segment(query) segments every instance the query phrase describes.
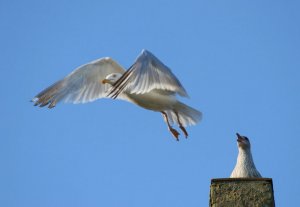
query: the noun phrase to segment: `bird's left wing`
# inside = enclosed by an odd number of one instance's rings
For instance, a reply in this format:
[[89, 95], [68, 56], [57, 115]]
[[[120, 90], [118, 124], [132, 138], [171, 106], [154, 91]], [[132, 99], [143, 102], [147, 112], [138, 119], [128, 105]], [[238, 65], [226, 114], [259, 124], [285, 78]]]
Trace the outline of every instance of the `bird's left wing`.
[[143, 94], [149, 92], [154, 89], [156, 89], [170, 93], [178, 93], [179, 95], [187, 97], [188, 95], [184, 88], [176, 77], [167, 66], [163, 64], [160, 60], [147, 50], [143, 50], [136, 60], [134, 64], [114, 83], [109, 94], [109, 97], [116, 98], [125, 90], [130, 93]]
[[123, 74], [125, 72], [123, 68], [116, 62], [110, 58], [101, 58], [79, 67], [72, 72], [63, 79], [58, 81], [35, 96], [32, 100], [36, 106], [38, 105], [41, 107], [48, 105], [49, 109], [50, 108], [54, 107], [59, 101], [63, 101], [75, 103], [83, 103], [93, 101], [97, 99], [106, 97], [106, 93], [110, 84], [102, 84], [102, 80], [108, 75], [112, 73], [119, 73]]

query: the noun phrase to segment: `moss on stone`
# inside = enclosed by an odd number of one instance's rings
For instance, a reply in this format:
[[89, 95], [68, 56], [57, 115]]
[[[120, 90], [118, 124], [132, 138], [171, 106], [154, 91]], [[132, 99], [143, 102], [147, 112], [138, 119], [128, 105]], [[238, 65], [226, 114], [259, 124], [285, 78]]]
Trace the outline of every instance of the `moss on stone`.
[[225, 179], [212, 179], [211, 183], [210, 192], [210, 207], [236, 207], [234, 206], [243, 207], [275, 207], [273, 188], [272, 179], [266, 178], [227, 178]]

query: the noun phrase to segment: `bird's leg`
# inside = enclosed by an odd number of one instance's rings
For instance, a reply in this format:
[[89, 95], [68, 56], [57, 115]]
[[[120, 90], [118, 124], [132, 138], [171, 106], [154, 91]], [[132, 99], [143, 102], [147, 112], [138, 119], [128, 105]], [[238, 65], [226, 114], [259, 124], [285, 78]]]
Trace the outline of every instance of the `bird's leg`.
[[164, 119], [167, 124], [169, 130], [178, 142], [179, 140], [178, 136], [180, 135], [178, 131], [171, 127], [170, 123], [169, 122], [167, 114], [165, 112], [161, 111], [162, 115], [163, 115]]
[[180, 128], [184, 134], [186, 138], [188, 138], [188, 134], [186, 130], [183, 126], [179, 118], [178, 112], [176, 111], [173, 112], [176, 114], [177, 120], [178, 123]]

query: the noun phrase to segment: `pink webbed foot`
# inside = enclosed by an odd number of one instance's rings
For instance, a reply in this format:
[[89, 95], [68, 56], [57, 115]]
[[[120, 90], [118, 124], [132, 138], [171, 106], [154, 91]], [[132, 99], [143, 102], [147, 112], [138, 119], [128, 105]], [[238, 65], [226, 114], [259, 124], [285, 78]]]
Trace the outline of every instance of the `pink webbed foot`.
[[173, 128], [171, 128], [169, 129], [172, 134], [176, 140], [177, 141], [179, 141], [179, 137], [180, 133], [176, 130]]
[[180, 128], [184, 134], [186, 139], [187, 137], [188, 139], [188, 133], [185, 128], [181, 125]]

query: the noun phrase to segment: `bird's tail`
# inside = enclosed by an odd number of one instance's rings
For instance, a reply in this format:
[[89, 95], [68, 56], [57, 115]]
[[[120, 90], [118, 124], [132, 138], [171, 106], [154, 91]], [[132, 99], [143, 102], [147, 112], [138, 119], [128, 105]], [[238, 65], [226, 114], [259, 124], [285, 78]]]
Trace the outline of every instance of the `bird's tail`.
[[[169, 122], [174, 124], [175, 123], [179, 125], [178, 119], [178, 117], [180, 122], [183, 126], [194, 125], [201, 121], [202, 117], [202, 113], [199, 111], [180, 102], [177, 102], [174, 107], [173, 110], [169, 110], [165, 112], [167, 113], [169, 120]], [[178, 116], [176, 114], [177, 112]]]

